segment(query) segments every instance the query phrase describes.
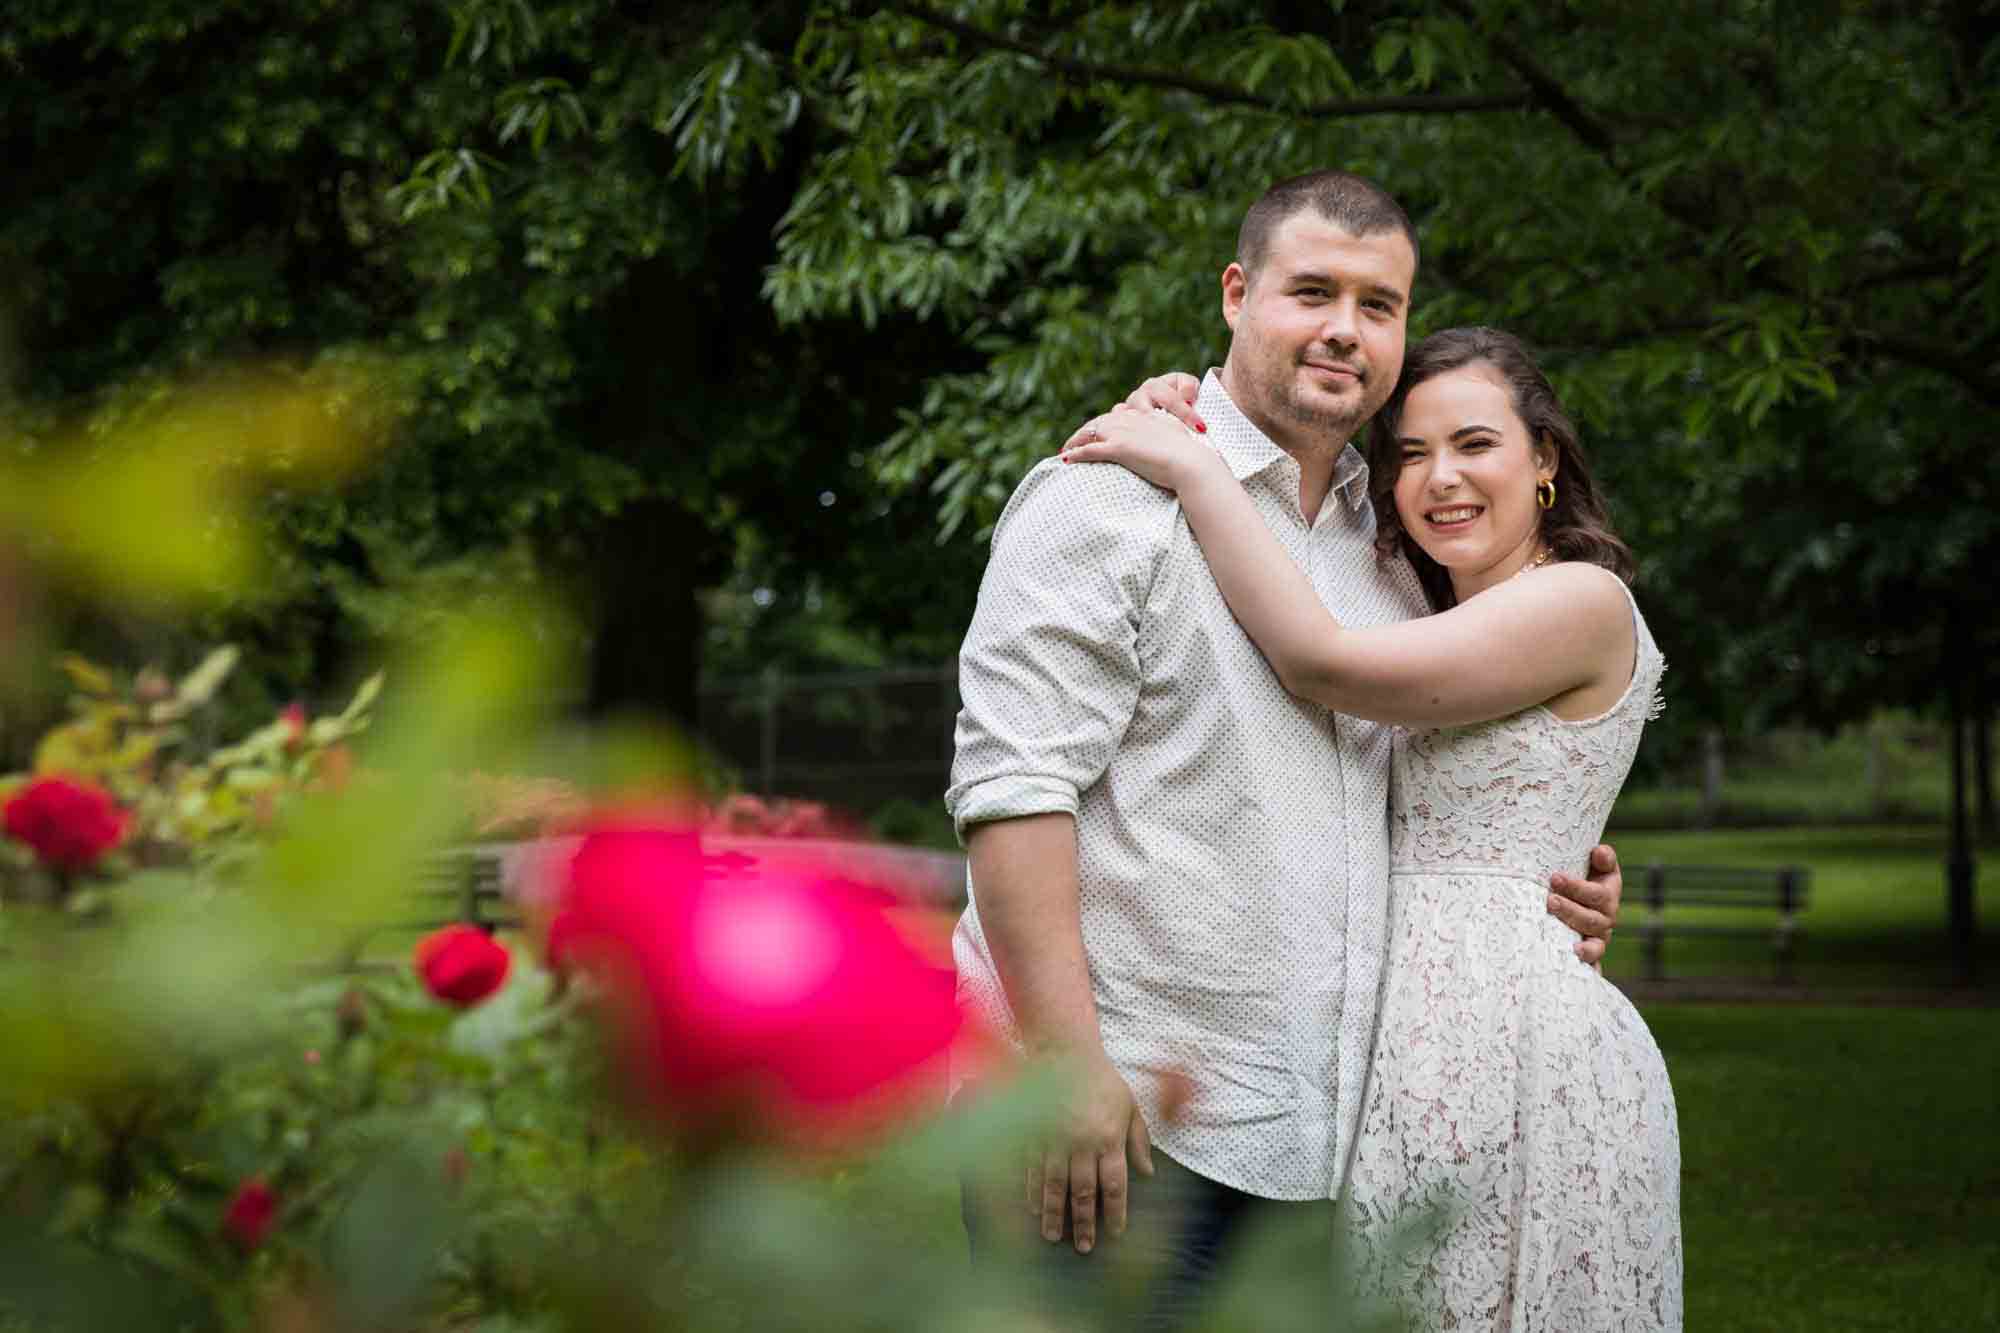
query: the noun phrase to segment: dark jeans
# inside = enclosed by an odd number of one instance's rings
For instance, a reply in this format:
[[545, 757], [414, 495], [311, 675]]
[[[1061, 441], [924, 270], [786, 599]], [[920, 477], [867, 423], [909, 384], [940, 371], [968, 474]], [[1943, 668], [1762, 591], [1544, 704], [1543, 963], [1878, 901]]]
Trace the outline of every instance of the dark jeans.
[[1283, 1214], [1327, 1207], [1319, 1203], [1287, 1203], [1258, 1198], [1207, 1179], [1153, 1148], [1154, 1177], [1132, 1173], [1126, 1233], [1112, 1238], [1100, 1221], [1097, 1244], [1089, 1255], [1076, 1252], [1066, 1218], [1063, 1241], [1054, 1244], [1041, 1237], [1038, 1215], [1029, 1211], [1024, 1184], [1015, 1176], [1010, 1188], [968, 1175], [962, 1182], [962, 1208], [974, 1266], [984, 1271], [1003, 1266], [1030, 1305], [1070, 1329], [1089, 1319], [1101, 1328], [1136, 1329], [1157, 1333], [1186, 1328], [1199, 1316], [1236, 1242], [1250, 1227]]

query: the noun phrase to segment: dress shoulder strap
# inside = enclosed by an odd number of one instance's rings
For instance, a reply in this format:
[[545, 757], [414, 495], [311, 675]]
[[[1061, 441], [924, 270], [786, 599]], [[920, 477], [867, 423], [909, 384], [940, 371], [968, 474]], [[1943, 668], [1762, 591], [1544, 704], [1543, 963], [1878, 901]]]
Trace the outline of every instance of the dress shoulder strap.
[[1639, 607], [1635, 596], [1626, 580], [1607, 570], [1624, 592], [1631, 610], [1635, 639], [1635, 654], [1631, 695], [1644, 701], [1644, 717], [1650, 721], [1661, 716], [1665, 708], [1665, 698], [1660, 684], [1668, 665]]

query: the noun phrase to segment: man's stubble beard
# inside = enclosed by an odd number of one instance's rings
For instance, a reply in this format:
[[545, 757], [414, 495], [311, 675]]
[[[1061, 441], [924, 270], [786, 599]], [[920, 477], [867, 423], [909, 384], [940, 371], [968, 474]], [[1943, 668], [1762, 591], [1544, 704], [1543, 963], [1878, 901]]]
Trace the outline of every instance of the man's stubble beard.
[[1306, 430], [1324, 438], [1313, 442], [1336, 451], [1350, 441], [1379, 409], [1380, 404], [1370, 404], [1365, 391], [1360, 402], [1352, 409], [1333, 407], [1322, 408], [1309, 405], [1298, 394], [1294, 383], [1288, 382], [1277, 387], [1273, 395], [1274, 404], [1282, 414]]

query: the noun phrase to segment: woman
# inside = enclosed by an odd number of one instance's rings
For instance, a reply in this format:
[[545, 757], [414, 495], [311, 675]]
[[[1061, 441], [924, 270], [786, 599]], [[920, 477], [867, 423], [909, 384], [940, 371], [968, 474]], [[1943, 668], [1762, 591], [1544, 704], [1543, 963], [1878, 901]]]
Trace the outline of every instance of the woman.
[[[1477, 327], [1437, 333], [1411, 351], [1395, 394], [1378, 418], [1369, 461], [1381, 557], [1408, 556], [1438, 613], [1408, 623], [1350, 631], [1335, 623], [1270, 534], [1220, 458], [1165, 412], [1114, 411], [1080, 430], [1064, 454], [1070, 462], [1115, 462], [1174, 492], [1230, 607], [1290, 691], [1342, 712], [1398, 724], [1392, 803], [1391, 920], [1381, 1017], [1356, 1151], [1342, 1205], [1364, 1293], [1397, 1301], [1425, 1327], [1540, 1330], [1679, 1329], [1682, 1324], [1677, 1125], [1666, 1070], [1649, 1032], [1624, 996], [1573, 955], [1574, 935], [1544, 912], [1548, 871], [1584, 865], [1630, 766], [1665, 664], [1625, 584], [1631, 557], [1608, 527], [1572, 427], [1546, 379], [1515, 338]], [[1441, 1227], [1411, 1248], [1402, 1222], [1441, 1206]]]

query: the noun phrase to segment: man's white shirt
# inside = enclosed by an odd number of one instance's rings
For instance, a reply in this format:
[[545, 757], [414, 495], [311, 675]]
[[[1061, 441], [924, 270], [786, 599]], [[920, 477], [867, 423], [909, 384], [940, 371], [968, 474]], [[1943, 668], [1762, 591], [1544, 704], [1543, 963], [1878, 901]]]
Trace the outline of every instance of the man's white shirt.
[[[961, 712], [948, 806], [958, 826], [1058, 811], [1076, 817], [1082, 930], [1106, 1053], [1132, 1086], [1155, 1142], [1178, 1161], [1215, 1181], [1265, 1198], [1301, 1200], [1336, 1196], [1351, 1152], [1375, 1021], [1385, 946], [1391, 730], [1289, 696], [1224, 603], [1175, 498], [1120, 467], [1046, 460], [1024, 479], [1003, 514], [960, 661]], [[1299, 511], [1299, 466], [1238, 411], [1211, 370], [1196, 404], [1208, 434], [1283, 547], [1341, 623], [1358, 627], [1408, 619], [1426, 608], [1406, 561], [1377, 562], [1365, 463], [1350, 444], [1338, 458], [1333, 489], [1310, 524]], [[1003, 1036], [1018, 1035], [979, 922], [976, 882], [953, 941], [962, 999]], [[1162, 1074], [1186, 1075], [1194, 1093], [1174, 1122], [1161, 1114]]]

